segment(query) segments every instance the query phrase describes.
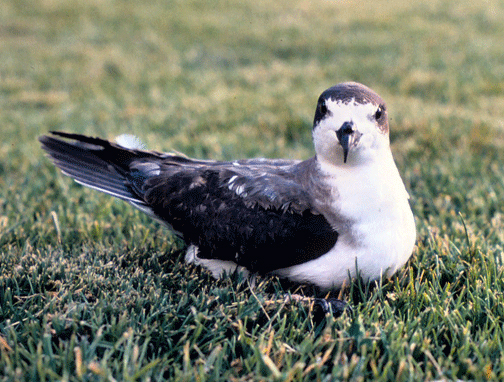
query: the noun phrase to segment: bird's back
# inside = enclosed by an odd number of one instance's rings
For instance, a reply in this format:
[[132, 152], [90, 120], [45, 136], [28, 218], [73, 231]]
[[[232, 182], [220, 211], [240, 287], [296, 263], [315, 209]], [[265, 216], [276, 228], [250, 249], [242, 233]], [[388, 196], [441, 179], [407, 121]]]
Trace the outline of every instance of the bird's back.
[[200, 258], [232, 261], [254, 272], [264, 273], [305, 262], [320, 256], [332, 248], [338, 236], [323, 216], [315, 210], [310, 193], [301, 184], [299, 167], [310, 165], [313, 159], [304, 162], [272, 159], [249, 159], [227, 162], [196, 160], [177, 155], [156, 153], [124, 148], [108, 141], [71, 134], [58, 134], [65, 139], [46, 136], [40, 138], [44, 148], [63, 172], [82, 184], [125, 200], [169, 225], [175, 232], [180, 233], [187, 243], [197, 246]]

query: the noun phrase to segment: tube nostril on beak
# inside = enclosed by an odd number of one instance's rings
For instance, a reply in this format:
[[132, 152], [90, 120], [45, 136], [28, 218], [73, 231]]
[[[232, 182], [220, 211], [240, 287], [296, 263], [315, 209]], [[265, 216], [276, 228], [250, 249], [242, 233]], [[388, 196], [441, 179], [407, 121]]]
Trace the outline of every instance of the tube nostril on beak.
[[344, 134], [349, 134], [353, 133], [353, 123], [351, 122], [346, 122], [342, 125], [341, 129]]
[[351, 145], [351, 137], [354, 132], [355, 132], [353, 128], [353, 122], [349, 121], [343, 123], [341, 127], [336, 132], [337, 137], [341, 146], [342, 146], [344, 154], [344, 163], [346, 163], [350, 145]]
[[346, 121], [348, 122], [344, 122], [340, 128], [336, 131], [337, 137], [341, 144], [342, 139], [344, 139], [344, 137], [348, 137], [350, 135], [354, 132], [353, 125], [354, 125], [353, 122], [349, 121], [351, 122]]

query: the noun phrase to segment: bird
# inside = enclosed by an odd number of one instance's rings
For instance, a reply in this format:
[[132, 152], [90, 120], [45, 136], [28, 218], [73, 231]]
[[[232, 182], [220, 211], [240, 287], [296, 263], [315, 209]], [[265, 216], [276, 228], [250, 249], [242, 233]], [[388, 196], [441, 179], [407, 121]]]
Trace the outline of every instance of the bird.
[[390, 145], [388, 111], [385, 101], [369, 87], [355, 82], [343, 82], [323, 91], [317, 101], [312, 129], [315, 156], [304, 160], [255, 158], [224, 161], [190, 158], [178, 153], [148, 152], [137, 138], [126, 134], [113, 141], [65, 132], [52, 132], [39, 138], [43, 148], [58, 168], [78, 183], [121, 199], [165, 224], [187, 243], [185, 261], [205, 267], [217, 278], [238, 270], [250, 275], [274, 275], [298, 284], [309, 284], [322, 291], [337, 290], [358, 276], [367, 283], [390, 277], [407, 262], [413, 252], [416, 239], [416, 227], [407, 192], [392, 155]]

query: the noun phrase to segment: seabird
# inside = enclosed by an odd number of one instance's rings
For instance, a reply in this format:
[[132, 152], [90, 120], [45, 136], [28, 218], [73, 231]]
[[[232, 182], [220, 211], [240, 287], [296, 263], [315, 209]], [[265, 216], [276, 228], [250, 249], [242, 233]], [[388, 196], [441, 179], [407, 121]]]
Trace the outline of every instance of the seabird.
[[191, 159], [179, 154], [146, 151], [135, 137], [124, 135], [115, 143], [82, 135], [59, 132], [39, 138], [43, 148], [63, 173], [83, 185], [124, 200], [167, 225], [181, 236], [188, 245], [186, 260], [207, 267], [215, 277], [239, 269], [252, 274], [273, 274], [297, 283], [307, 283], [326, 291], [340, 288], [350, 278], [358, 276], [368, 282], [392, 276], [412, 255], [416, 234], [414, 218], [408, 201], [409, 197], [394, 161], [390, 147], [387, 108], [382, 98], [367, 86], [353, 82], [345, 82], [325, 90], [318, 98], [312, 132], [316, 156], [303, 161], [278, 159], [245, 159], [225, 162], [221, 161]]

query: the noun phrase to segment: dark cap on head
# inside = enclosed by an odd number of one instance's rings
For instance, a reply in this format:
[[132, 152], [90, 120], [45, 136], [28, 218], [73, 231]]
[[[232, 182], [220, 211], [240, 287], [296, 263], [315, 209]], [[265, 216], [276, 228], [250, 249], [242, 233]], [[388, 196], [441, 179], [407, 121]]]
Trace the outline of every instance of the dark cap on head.
[[371, 89], [359, 83], [353, 82], [345, 82], [334, 86], [324, 91], [319, 97], [314, 120], [314, 126], [322, 119], [324, 118], [327, 112], [327, 108], [325, 105], [325, 101], [329, 99], [333, 101], [339, 101], [345, 104], [349, 103], [352, 101], [358, 104], [364, 104], [371, 103], [378, 106], [381, 105], [385, 110], [385, 103], [383, 99]]

